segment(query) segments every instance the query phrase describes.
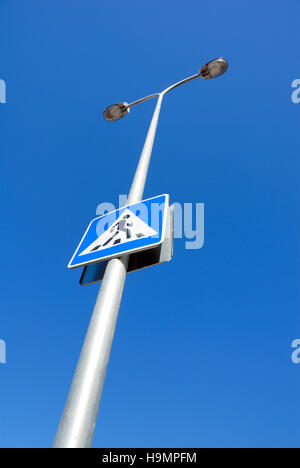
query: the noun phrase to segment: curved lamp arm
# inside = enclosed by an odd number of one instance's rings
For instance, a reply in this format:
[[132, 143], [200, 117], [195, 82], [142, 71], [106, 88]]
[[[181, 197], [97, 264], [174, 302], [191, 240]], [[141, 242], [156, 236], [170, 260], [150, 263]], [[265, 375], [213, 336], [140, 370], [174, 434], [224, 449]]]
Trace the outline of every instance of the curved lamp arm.
[[148, 100], [155, 98], [157, 98], [161, 95], [164, 95], [175, 88], [183, 84], [193, 80], [196, 78], [200, 77], [201, 75], [202, 74], [198, 73], [194, 75], [193, 75], [174, 84], [170, 86], [164, 90], [159, 93], [154, 93], [156, 94], [149, 95], [133, 102], [128, 104], [128, 108], [130, 108]]
[[128, 104], [128, 108], [130, 108], [139, 104], [146, 101], [160, 96], [158, 95], [161, 93], [157, 93], [150, 95], [140, 99]]
[[135, 174], [128, 197], [128, 204], [136, 203], [142, 199], [144, 189], [150, 161], [157, 125], [162, 101], [165, 94], [185, 83], [186, 83], [200, 77], [205, 80], [219, 76], [226, 72], [228, 65], [227, 61], [222, 58], [218, 58], [209, 62], [200, 68], [199, 72], [168, 87], [159, 93], [152, 94], [135, 101], [130, 104], [124, 102], [112, 105], [105, 109], [103, 116], [108, 121], [117, 121], [126, 115], [130, 112], [130, 108], [141, 103], [154, 98], [158, 98], [158, 99], [144, 145]]
[[218, 58], [209, 62], [200, 68], [199, 72], [172, 85], [168, 87], [164, 90], [159, 93], [155, 93], [142, 98], [133, 102], [129, 104], [125, 102], [118, 103], [110, 106], [105, 109], [103, 115], [105, 120], [110, 121], [116, 121], [120, 119], [126, 115], [130, 112], [130, 108], [148, 100], [162, 96], [162, 97], [169, 92], [174, 89], [178, 87], [199, 77], [205, 80], [209, 79], [214, 78], [221, 75], [227, 71], [228, 65], [226, 59], [222, 58]]
[[174, 84], [170, 86], [161, 92], [160, 94], [164, 95], [176, 88], [199, 77], [201, 77], [201, 73], [197, 73]]

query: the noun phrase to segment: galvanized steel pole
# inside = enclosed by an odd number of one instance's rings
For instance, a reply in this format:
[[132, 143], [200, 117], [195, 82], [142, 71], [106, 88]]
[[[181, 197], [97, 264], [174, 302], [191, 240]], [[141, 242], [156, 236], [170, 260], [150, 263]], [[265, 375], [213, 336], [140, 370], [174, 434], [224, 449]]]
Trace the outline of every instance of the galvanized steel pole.
[[[81, 353], [54, 444], [54, 448], [87, 448], [91, 447], [108, 363], [124, 286], [128, 261], [129, 256], [112, 259], [108, 263]], [[160, 94], [158, 100], [138, 165], [128, 197], [128, 204], [134, 204], [142, 199], [152, 151], [162, 99]]]

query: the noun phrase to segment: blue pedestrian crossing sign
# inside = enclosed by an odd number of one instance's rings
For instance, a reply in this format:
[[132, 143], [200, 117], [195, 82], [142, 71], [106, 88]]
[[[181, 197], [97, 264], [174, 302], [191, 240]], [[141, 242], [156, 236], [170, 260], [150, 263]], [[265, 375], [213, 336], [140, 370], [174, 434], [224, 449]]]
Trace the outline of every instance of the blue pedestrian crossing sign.
[[164, 194], [140, 202], [135, 204], [123, 207], [92, 220], [87, 229], [68, 266], [71, 269], [116, 257], [156, 247], [160, 245], [165, 240], [166, 232], [167, 217], [169, 206], [169, 195]]

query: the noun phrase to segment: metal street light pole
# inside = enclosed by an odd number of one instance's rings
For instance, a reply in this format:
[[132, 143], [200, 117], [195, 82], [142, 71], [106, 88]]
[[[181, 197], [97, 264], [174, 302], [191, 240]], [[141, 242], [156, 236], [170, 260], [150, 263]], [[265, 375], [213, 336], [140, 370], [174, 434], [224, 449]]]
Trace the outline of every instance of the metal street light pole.
[[[78, 363], [53, 447], [58, 448], [87, 448], [91, 447], [108, 363], [120, 304], [125, 281], [129, 255], [118, 258], [114, 258], [108, 262]], [[135, 174], [128, 197], [128, 204], [133, 204], [142, 200], [162, 101], [165, 94], [175, 88], [196, 78], [200, 77], [204, 79], [213, 78], [222, 74], [227, 70], [228, 65], [225, 59], [220, 58], [212, 61], [202, 67], [198, 73], [171, 86], [159, 93], [148, 96], [130, 104], [124, 103], [116, 104], [107, 108], [104, 112], [104, 118], [109, 121], [116, 121], [123, 117], [129, 112], [130, 108], [140, 103], [153, 98], [158, 98], [153, 116]]]

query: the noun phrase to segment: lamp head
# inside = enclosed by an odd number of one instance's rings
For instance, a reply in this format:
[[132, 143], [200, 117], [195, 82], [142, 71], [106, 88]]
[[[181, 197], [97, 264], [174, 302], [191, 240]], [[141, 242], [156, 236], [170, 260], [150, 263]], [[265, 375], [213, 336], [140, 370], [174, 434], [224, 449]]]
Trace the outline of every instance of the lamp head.
[[228, 67], [228, 63], [226, 59], [220, 57], [213, 60], [209, 62], [202, 67], [200, 68], [199, 73], [204, 80], [209, 79], [217, 77], [225, 73]]
[[122, 102], [110, 106], [105, 109], [103, 113], [103, 116], [106, 121], [116, 121], [122, 118], [130, 112], [130, 109], [127, 102]]

